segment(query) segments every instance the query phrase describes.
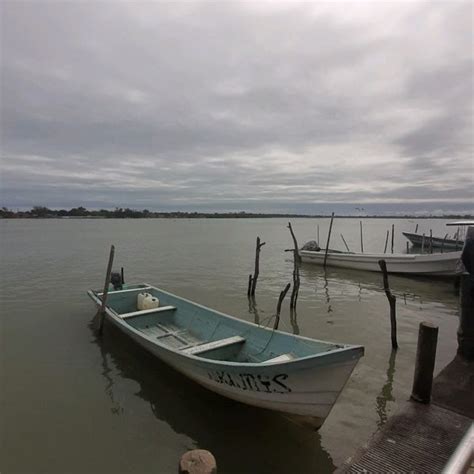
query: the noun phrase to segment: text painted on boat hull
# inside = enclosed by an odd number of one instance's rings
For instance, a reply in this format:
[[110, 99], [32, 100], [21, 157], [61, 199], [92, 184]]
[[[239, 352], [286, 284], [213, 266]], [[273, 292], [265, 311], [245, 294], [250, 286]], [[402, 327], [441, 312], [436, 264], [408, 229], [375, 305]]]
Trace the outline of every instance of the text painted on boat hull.
[[209, 378], [215, 382], [244, 390], [268, 393], [289, 393], [293, 390], [285, 383], [288, 378], [288, 374], [278, 374], [272, 377], [258, 374], [256, 375], [245, 373], [235, 374], [231, 374], [225, 371], [214, 371], [208, 373]]

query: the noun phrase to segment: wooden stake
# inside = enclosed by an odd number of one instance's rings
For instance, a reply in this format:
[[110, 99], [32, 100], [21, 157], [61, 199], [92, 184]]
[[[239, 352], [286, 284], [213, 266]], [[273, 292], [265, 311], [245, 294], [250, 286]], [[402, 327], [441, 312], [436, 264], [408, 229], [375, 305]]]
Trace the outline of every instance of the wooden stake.
[[397, 339], [396, 314], [396, 298], [391, 292], [388, 281], [388, 273], [386, 263], [383, 259], [378, 261], [378, 262], [383, 274], [383, 280], [384, 290], [390, 305], [391, 336], [392, 348], [397, 350], [398, 346]]
[[415, 233], [417, 233], [418, 228], [418, 224], [416, 224]]
[[422, 322], [419, 326], [418, 340], [413, 387], [411, 397], [414, 400], [423, 403], [429, 403], [431, 398], [431, 393], [436, 354], [438, 331], [438, 327], [426, 322]]
[[290, 308], [295, 310], [300, 284], [299, 267], [299, 263], [297, 260], [297, 249], [294, 249], [293, 253], [294, 257], [293, 283], [293, 288], [290, 301]]
[[448, 234], [446, 234], [441, 244], [441, 253], [444, 253], [444, 248], [445, 242], [448, 237]]
[[320, 237], [319, 224], [317, 224], [317, 241], [319, 247], [320, 245]]
[[[295, 251], [296, 249], [296, 257], [298, 262], [301, 262], [301, 258], [299, 254], [298, 244], [290, 222], [289, 221], [288, 226], [293, 240]], [[319, 241], [318, 244], [319, 246]]]
[[124, 278], [124, 269], [125, 268], [121, 267], [121, 284], [123, 285], [125, 283]]
[[394, 224], [392, 224], [392, 228], [391, 245], [391, 252], [393, 255], [394, 247]]
[[363, 242], [363, 236], [362, 221], [360, 221], [360, 241], [361, 249], [361, 253], [364, 253]]
[[430, 254], [434, 253], [433, 252], [433, 244], [432, 229], [430, 229], [430, 242], [429, 240], [430, 244], [429, 246]]
[[350, 250], [345, 240], [343, 234], [342, 236], [342, 232], [340, 235], [348, 252], [350, 252]]
[[388, 242], [389, 236], [389, 230], [387, 230], [386, 235], [385, 245], [384, 250], [384, 254], [386, 253], [387, 249]]
[[424, 253], [425, 239], [425, 235], [423, 232], [422, 239], [421, 251], [422, 255]]
[[334, 212], [332, 212], [328, 234], [327, 242], [325, 252], [325, 254], [323, 266], [325, 269], [326, 265], [329, 247], [330, 239], [332, 230], [332, 226], [334, 217]]
[[265, 242], [261, 243], [260, 242], [260, 237], [257, 237], [256, 244], [255, 268], [252, 282], [251, 295], [254, 296], [255, 294], [256, 287], [257, 281], [259, 274], [259, 262], [260, 250], [263, 245], [265, 245]]
[[112, 267], [114, 258], [114, 254], [115, 250], [114, 245], [111, 245], [108, 264], [107, 268], [105, 281], [104, 288], [102, 295], [102, 303], [100, 308], [96, 316], [100, 317], [99, 318], [99, 326], [98, 331], [101, 335], [103, 331], [103, 327], [105, 316], [105, 311], [108, 294], [110, 282]]
[[278, 327], [280, 319], [280, 315], [282, 303], [291, 285], [292, 284], [288, 283], [285, 288], [280, 294], [278, 302], [277, 307], [276, 317], [273, 330], [274, 329], [278, 329]]
[[406, 253], [409, 254], [409, 242], [406, 242]]

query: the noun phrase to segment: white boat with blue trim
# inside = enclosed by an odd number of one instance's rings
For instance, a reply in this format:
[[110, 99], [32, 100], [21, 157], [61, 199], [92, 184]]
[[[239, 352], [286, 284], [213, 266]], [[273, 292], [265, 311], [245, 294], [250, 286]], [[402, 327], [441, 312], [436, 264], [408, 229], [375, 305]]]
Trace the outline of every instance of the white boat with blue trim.
[[461, 251], [455, 252], [424, 254], [401, 254], [367, 253], [341, 252], [341, 251], [320, 249], [319, 251], [302, 249], [299, 251], [302, 262], [307, 263], [360, 270], [376, 272], [382, 272], [378, 261], [385, 260], [388, 273], [399, 274], [425, 276], [440, 276], [451, 277], [460, 273], [459, 264], [461, 255]]
[[[310, 418], [313, 426], [320, 427], [325, 420], [364, 351], [362, 346], [340, 344], [316, 340], [271, 329], [238, 319], [177, 296], [149, 284], [125, 285], [120, 289], [109, 290], [106, 301], [105, 318], [158, 358], [201, 385], [214, 392], [237, 401], [258, 407]], [[87, 293], [98, 306], [102, 306], [102, 292], [91, 290]], [[143, 309], [144, 296], [156, 300], [153, 308]]]

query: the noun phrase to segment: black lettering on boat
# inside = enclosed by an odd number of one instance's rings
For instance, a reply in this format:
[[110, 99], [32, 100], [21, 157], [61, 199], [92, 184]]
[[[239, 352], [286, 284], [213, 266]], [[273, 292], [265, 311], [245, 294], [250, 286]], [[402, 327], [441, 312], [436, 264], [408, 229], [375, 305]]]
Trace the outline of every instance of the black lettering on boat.
[[272, 383], [272, 381], [267, 379], [264, 379], [262, 378], [267, 376], [256, 375], [260, 383], [264, 386], [265, 390], [263, 390], [267, 393], [272, 393], [272, 390], [271, 392], [270, 387]]
[[241, 374], [246, 382], [247, 385], [250, 390], [260, 392], [260, 390], [254, 376], [251, 374]]
[[[281, 379], [285, 380], [289, 377], [288, 376], [287, 374], [278, 374], [273, 377], [273, 382], [281, 387], [280, 391], [277, 389], [273, 389], [273, 392], [280, 393], [287, 393], [291, 392], [291, 389], [281, 381], [279, 380]], [[282, 389], [284, 390], [282, 392], [281, 388]]]

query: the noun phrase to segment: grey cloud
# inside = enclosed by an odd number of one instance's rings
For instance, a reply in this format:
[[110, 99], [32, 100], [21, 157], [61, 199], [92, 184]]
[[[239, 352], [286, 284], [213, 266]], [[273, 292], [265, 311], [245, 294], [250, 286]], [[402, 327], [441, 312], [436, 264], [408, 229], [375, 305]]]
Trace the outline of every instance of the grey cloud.
[[[273, 6], [247, 3], [198, 3], [174, 5], [161, 3], [110, 3], [3, 2], [2, 33], [2, 200], [6, 205], [62, 203], [70, 199], [110, 207], [127, 197], [120, 205], [187, 206], [236, 206], [284, 207], [285, 200], [300, 210], [305, 202], [361, 202], [372, 199], [384, 203], [401, 196], [407, 201], [473, 200], [465, 170], [472, 169], [472, 21], [468, 19], [473, 7], [468, 3], [401, 3], [386, 14], [384, 5], [355, 4], [344, 7], [302, 3]], [[437, 54], [427, 51], [432, 42]], [[353, 7], [354, 19], [346, 12]]]

